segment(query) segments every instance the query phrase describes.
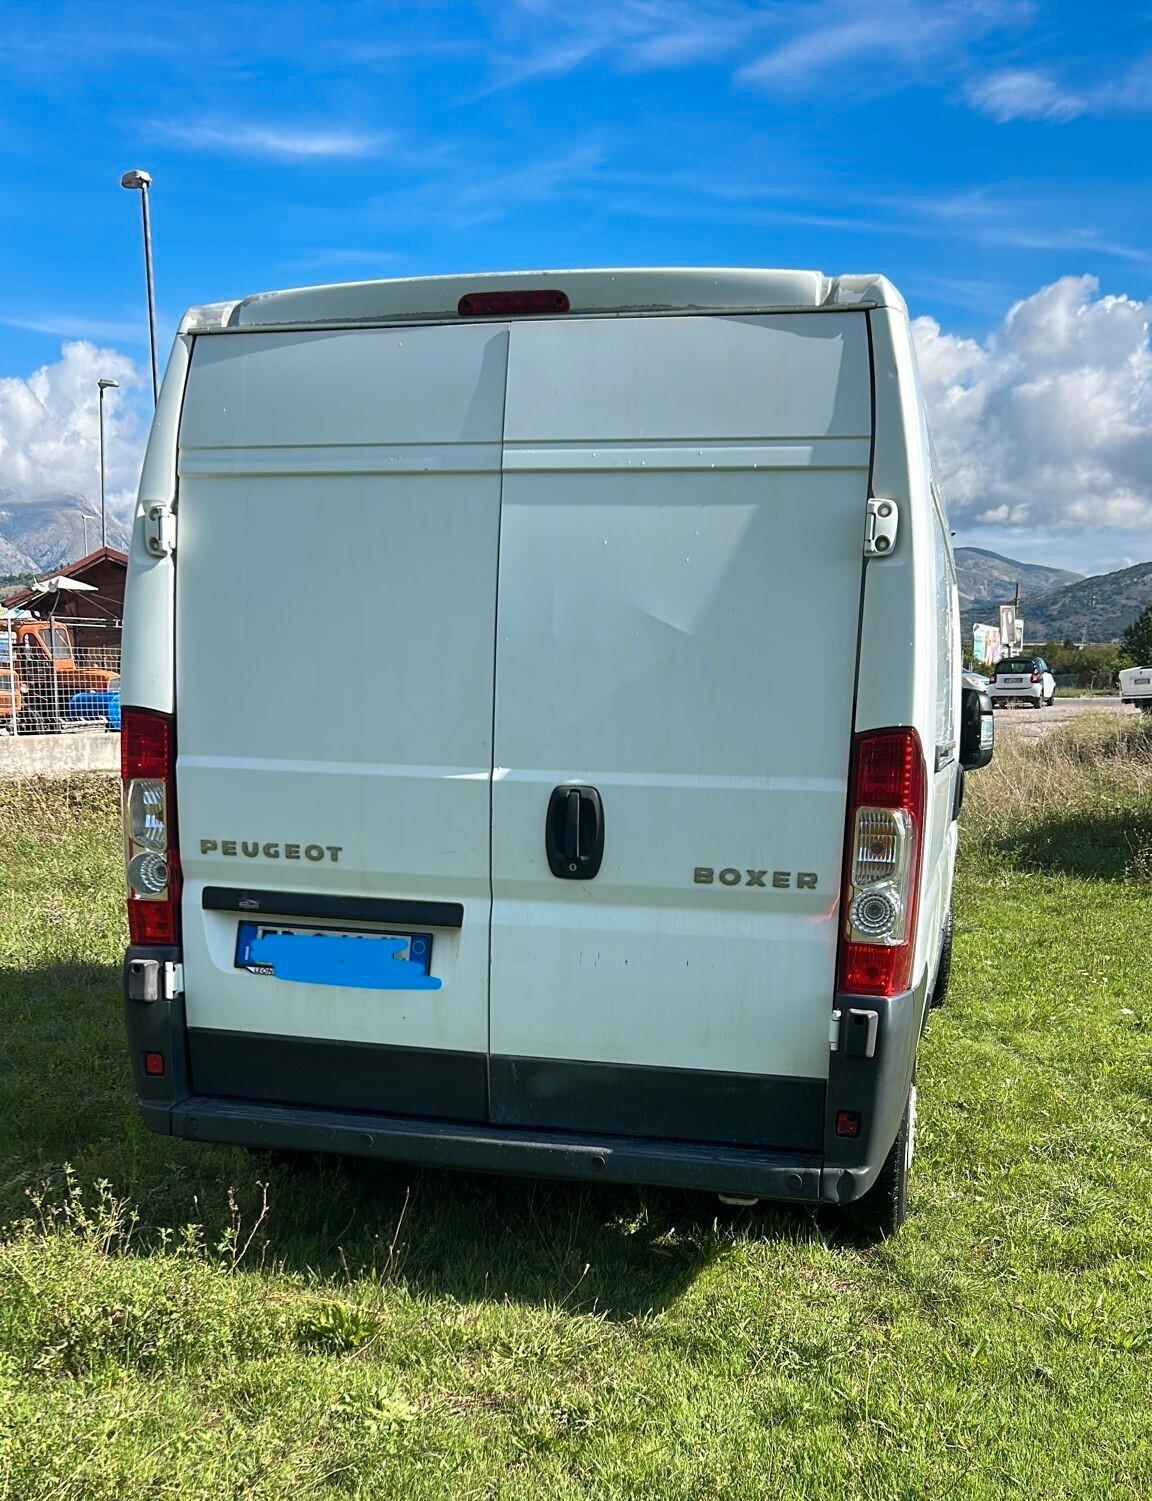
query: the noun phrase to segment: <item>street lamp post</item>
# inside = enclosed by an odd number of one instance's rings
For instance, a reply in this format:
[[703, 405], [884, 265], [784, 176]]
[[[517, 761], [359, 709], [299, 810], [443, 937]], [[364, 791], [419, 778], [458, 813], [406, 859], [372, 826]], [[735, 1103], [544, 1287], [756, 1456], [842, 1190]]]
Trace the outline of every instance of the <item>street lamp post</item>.
[[98, 382], [99, 426], [100, 505], [101, 537], [101, 546], [106, 548], [105, 463], [104, 395], [107, 389], [116, 389], [119, 385], [118, 381], [110, 378], [100, 378]]
[[152, 179], [149, 173], [140, 169], [132, 169], [121, 176], [121, 186], [126, 189], [140, 190], [141, 198], [146, 280], [152, 380], [154, 405], [158, 399], [158, 367], [156, 343], [154, 285], [149, 196]]

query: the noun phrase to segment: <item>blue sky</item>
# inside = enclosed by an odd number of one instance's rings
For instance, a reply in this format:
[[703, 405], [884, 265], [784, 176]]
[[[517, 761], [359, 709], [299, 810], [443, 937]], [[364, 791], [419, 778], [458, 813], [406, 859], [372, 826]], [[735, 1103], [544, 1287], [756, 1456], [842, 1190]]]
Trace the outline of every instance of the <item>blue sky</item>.
[[[1066, 277], [1082, 278], [1071, 316], [1101, 320], [1113, 297], [1147, 307], [1152, 291], [1152, 7], [1014, 0], [771, 3], [767, 0], [506, 1], [502, 4], [419, 3], [131, 5], [8, 0], [0, 17], [0, 211], [5, 230], [0, 287], [0, 376], [24, 379], [60, 360], [62, 341], [78, 339], [144, 362], [138, 199], [117, 185], [129, 165], [153, 172], [158, 301], [166, 336], [185, 306], [283, 285], [484, 268], [592, 264], [813, 265], [827, 271], [884, 271], [952, 343], [942, 351], [1001, 348], [1008, 308]], [[1073, 510], [1012, 512], [1013, 479], [1000, 475], [993, 504], [961, 506], [961, 538], [1071, 557], [1092, 527]], [[1129, 498], [1093, 566], [1152, 555], [1127, 470], [1115, 480]], [[126, 383], [124, 425], [143, 395]], [[1113, 363], [1143, 354], [1129, 317], [1131, 348]], [[1130, 383], [1115, 398], [1143, 409]]]

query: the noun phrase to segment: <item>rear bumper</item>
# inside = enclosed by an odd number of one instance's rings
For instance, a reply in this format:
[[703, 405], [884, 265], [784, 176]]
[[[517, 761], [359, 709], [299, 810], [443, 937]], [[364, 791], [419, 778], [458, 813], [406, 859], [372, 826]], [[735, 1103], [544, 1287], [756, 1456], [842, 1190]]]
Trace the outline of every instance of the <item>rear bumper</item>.
[[824, 1198], [821, 1157], [719, 1146], [563, 1132], [536, 1132], [436, 1120], [323, 1110], [317, 1107], [285, 1106], [193, 1095], [171, 1108], [142, 1102], [145, 1121], [154, 1130], [192, 1139], [270, 1149], [308, 1150], [440, 1168], [705, 1190], [737, 1195], [814, 1202]]
[[[867, 1057], [833, 1052], [822, 1108], [790, 1147], [751, 1146], [737, 1141], [686, 1139], [705, 1123], [687, 1110], [676, 1119], [676, 1130], [650, 1134], [660, 1116], [659, 1102], [632, 1117], [633, 1129], [587, 1130], [571, 1115], [562, 1129], [519, 1122], [502, 1123], [447, 1119], [412, 1100], [401, 1112], [336, 1105], [339, 1098], [324, 1091], [310, 1102], [243, 1097], [260, 1081], [259, 1059], [250, 1057], [248, 1070], [230, 1080], [208, 1071], [205, 1079], [192, 1064], [182, 996], [148, 1002], [125, 997], [126, 1022], [142, 1116], [150, 1130], [189, 1139], [267, 1149], [313, 1151], [449, 1169], [658, 1186], [808, 1203], [845, 1203], [860, 1197], [874, 1183], [896, 1134], [913, 1069], [927, 980], [918, 989], [885, 1001], [837, 998], [838, 1008], [864, 1005], [877, 1011], [875, 1054]], [[859, 1136], [845, 1139], [834, 1133], [838, 1111], [854, 1111], [860, 1122]], [[631, 1079], [618, 1081], [616, 1093], [646, 1086], [640, 1075], [661, 1071], [636, 1070]], [[151, 1052], [163, 1055], [165, 1073], [149, 1075], [146, 1060]], [[129, 950], [128, 960], [146, 953], [161, 960], [179, 955], [155, 950]], [[593, 1112], [600, 1128], [611, 1118], [601, 1098]], [[734, 1095], [752, 1080], [730, 1075]]]
[[1043, 686], [1038, 684], [1028, 688], [1006, 689], [997, 690], [990, 687], [987, 691], [994, 707], [998, 703], [1028, 701], [1035, 703], [1039, 703], [1043, 696]]

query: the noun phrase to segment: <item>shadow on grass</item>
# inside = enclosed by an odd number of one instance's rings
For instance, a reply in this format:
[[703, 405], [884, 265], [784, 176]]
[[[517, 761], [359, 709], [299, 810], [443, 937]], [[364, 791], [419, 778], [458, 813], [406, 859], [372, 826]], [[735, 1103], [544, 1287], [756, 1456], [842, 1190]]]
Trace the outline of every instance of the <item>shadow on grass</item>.
[[[317, 1158], [293, 1164], [232, 1149], [152, 1135], [138, 1118], [123, 1033], [118, 967], [64, 963], [0, 974], [0, 1222], [28, 1213], [27, 1192], [71, 1166], [81, 1186], [107, 1180], [141, 1217], [134, 1242], [141, 1251], [157, 1243], [159, 1229], [201, 1223], [208, 1246], [218, 1242], [238, 1215], [240, 1240], [257, 1231], [245, 1265], [273, 1264], [322, 1279], [398, 1278], [414, 1296], [447, 1296], [462, 1302], [493, 1299], [594, 1311], [613, 1319], [667, 1307], [713, 1261], [747, 1239], [811, 1240], [821, 1236], [812, 1214], [791, 1208], [729, 1209], [710, 1195], [435, 1171], [336, 1158]], [[266, 1184], [269, 1213], [259, 1225]]]
[[1129, 808], [1107, 816], [1080, 814], [1052, 818], [996, 841], [995, 847], [1005, 862], [1022, 871], [1069, 875], [1088, 880], [1121, 881], [1137, 874], [1144, 878], [1152, 875], [1152, 811], [1143, 816]]

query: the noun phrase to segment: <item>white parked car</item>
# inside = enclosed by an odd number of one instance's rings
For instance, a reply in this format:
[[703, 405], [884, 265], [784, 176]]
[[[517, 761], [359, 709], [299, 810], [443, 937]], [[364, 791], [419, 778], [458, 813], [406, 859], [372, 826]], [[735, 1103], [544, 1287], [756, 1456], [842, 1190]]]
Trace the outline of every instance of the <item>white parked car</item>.
[[990, 678], [987, 691], [995, 708], [1012, 703], [1025, 707], [1039, 708], [1053, 703], [1055, 694], [1055, 679], [1045, 661], [1039, 657], [1016, 656], [1004, 659], [997, 664]]
[[[151, 1128], [182, 1137], [544, 1176], [654, 1184], [847, 1207], [870, 1233], [892, 1234], [902, 1221], [913, 1142], [915, 1052], [925, 1016], [947, 985], [952, 880], [963, 775], [992, 756], [989, 701], [961, 684], [957, 593], [947, 521], [935, 486], [906, 305], [886, 280], [792, 271], [589, 270], [389, 281], [282, 291], [194, 310], [181, 323], [151, 431], [134, 525], [124, 637], [124, 757], [128, 890], [127, 1021], [142, 1111]], [[301, 629], [301, 600], [330, 601], [338, 582], [341, 619]]]
[[1152, 714], [1152, 666], [1141, 666], [1122, 670], [1119, 674], [1120, 693], [1122, 702], [1136, 706], [1145, 713]]

